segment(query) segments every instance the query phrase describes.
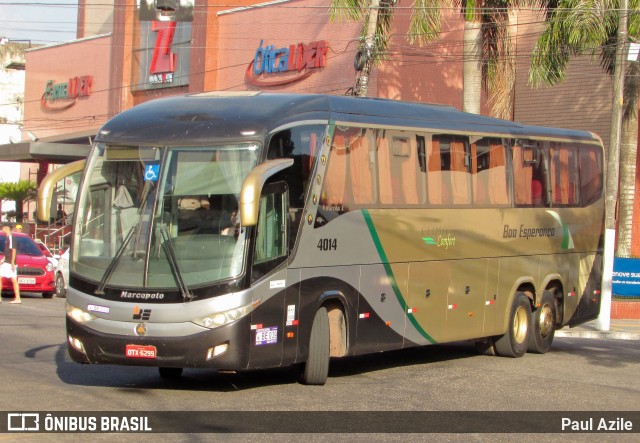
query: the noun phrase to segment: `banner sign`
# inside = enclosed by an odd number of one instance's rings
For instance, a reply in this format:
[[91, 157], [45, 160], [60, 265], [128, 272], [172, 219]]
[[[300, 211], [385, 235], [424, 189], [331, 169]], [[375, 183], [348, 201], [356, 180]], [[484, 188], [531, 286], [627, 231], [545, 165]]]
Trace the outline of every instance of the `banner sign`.
[[619, 258], [614, 258], [614, 263], [612, 289], [613, 294], [620, 296], [640, 296], [640, 259], [626, 258]]

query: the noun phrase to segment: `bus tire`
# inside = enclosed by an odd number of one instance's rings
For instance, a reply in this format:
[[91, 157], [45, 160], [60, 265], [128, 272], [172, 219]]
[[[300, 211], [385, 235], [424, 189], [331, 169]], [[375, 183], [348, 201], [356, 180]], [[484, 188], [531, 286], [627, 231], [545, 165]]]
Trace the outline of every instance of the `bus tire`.
[[304, 364], [301, 376], [301, 383], [309, 385], [324, 385], [327, 379], [329, 366], [330, 354], [330, 342], [328, 313], [325, 307], [321, 307], [316, 313], [314, 319], [311, 330], [311, 334], [309, 344], [309, 352], [307, 360]]
[[527, 296], [521, 292], [517, 292], [510, 311], [508, 327], [506, 333], [495, 340], [495, 348], [497, 355], [507, 357], [522, 357], [527, 351], [531, 319], [531, 305]]
[[183, 368], [169, 367], [159, 367], [159, 374], [161, 378], [166, 379], [177, 379], [181, 377], [183, 370]]
[[532, 314], [532, 321], [528, 344], [528, 351], [530, 352], [542, 354], [546, 353], [550, 348], [554, 338], [555, 330], [556, 312], [557, 312], [555, 299], [550, 291], [544, 291], [541, 299], [540, 306]]

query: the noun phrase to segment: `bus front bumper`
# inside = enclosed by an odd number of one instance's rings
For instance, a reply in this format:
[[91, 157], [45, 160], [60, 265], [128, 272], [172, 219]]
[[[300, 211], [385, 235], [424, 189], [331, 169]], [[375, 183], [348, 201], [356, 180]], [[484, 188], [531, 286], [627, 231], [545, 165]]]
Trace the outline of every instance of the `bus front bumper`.
[[93, 330], [87, 326], [67, 317], [67, 338], [68, 352], [73, 360], [80, 363], [189, 368], [211, 368], [227, 370], [239, 370], [247, 368], [249, 359], [250, 327], [250, 316], [246, 316], [233, 323], [214, 329], [182, 337], [164, 337], [128, 336], [108, 334]]

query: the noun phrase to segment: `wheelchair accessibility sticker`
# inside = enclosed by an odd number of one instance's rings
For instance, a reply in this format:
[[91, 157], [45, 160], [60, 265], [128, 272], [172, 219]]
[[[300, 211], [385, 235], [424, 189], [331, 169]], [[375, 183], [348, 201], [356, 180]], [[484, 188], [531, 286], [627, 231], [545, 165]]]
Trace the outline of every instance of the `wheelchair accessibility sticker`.
[[145, 166], [144, 181], [157, 181], [159, 177], [159, 171], [160, 165], [158, 164], [150, 164]]

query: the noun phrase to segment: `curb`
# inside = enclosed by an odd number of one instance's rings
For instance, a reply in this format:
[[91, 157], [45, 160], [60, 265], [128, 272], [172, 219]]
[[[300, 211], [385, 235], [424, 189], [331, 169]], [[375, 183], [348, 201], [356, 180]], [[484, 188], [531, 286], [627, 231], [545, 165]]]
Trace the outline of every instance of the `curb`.
[[594, 339], [604, 339], [627, 340], [636, 340], [640, 341], [640, 333], [635, 333], [612, 331], [601, 331], [579, 330], [559, 330], [555, 332], [555, 337], [583, 338]]

